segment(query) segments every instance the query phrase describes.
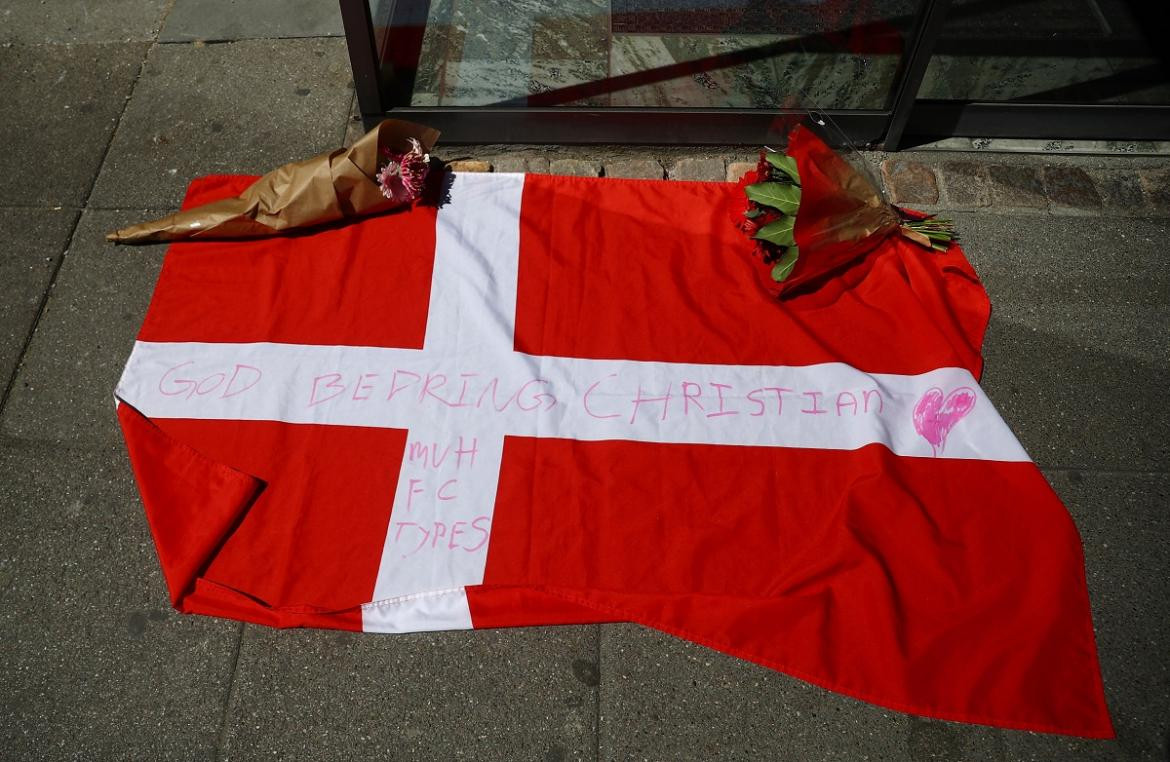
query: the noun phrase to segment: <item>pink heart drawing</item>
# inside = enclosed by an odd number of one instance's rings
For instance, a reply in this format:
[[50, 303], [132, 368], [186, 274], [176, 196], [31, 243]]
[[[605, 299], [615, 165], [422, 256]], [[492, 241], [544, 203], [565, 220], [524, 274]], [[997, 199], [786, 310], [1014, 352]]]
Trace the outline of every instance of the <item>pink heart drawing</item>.
[[972, 388], [963, 386], [955, 389], [945, 396], [940, 388], [931, 388], [927, 390], [917, 404], [913, 412], [913, 420], [916, 431], [930, 443], [935, 457], [944, 451], [947, 436], [953, 427], [974, 408], [977, 396]]

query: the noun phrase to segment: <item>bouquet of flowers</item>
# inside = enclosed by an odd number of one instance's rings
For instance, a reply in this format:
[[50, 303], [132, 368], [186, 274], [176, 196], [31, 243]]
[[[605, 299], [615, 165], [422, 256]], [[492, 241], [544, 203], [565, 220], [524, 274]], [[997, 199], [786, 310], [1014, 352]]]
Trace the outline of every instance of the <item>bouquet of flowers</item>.
[[382, 212], [417, 202], [425, 194], [431, 161], [428, 153], [440, 134], [432, 128], [400, 120], [385, 120], [349, 147], [279, 167], [261, 177], [238, 196], [176, 213], [158, 220], [137, 224], [106, 235], [108, 240], [120, 243], [142, 243], [191, 239], [259, 237]]
[[754, 240], [754, 253], [767, 268], [775, 295], [782, 296], [802, 284], [849, 264], [880, 244], [887, 236], [897, 233], [930, 249], [945, 251], [956, 237], [950, 221], [888, 205], [874, 185], [809, 129], [799, 125], [790, 132], [787, 153], [764, 149], [755, 170], [746, 174], [739, 183], [748, 201], [737, 226]]

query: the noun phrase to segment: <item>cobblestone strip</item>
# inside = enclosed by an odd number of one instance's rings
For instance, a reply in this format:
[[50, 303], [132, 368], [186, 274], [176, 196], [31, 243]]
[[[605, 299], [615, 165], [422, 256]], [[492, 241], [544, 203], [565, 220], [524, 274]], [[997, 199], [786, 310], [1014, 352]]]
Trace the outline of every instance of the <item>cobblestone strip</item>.
[[[938, 151], [867, 155], [892, 202], [928, 211], [959, 210], [1083, 216], [1106, 214], [1139, 217], [1170, 217], [1170, 168], [1164, 161], [1103, 156], [1051, 156], [947, 152]], [[500, 147], [487, 147], [487, 156], [471, 146], [453, 149], [467, 156], [451, 164], [463, 172], [526, 172], [576, 176], [736, 182], [756, 166], [750, 151], [730, 149], [720, 152], [700, 148], [691, 157], [676, 149], [632, 148], [586, 151], [558, 146], [534, 146], [493, 154]]]
[[920, 159], [887, 158], [882, 163], [882, 176], [887, 192], [894, 203], [933, 209], [1016, 211], [1026, 213], [1050, 213], [1056, 215], [1096, 215], [1104, 213], [1127, 216], [1161, 217], [1170, 215], [1170, 169], [1150, 163], [1128, 167], [1115, 160], [1097, 158], [1091, 162], [1010, 161], [1009, 156], [993, 156], [977, 160], [936, 158]]

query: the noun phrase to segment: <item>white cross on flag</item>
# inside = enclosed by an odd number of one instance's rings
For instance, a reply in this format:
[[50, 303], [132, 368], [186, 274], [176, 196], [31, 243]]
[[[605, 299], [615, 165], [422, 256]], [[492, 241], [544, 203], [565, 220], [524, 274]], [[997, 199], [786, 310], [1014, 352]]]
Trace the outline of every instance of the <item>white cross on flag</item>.
[[[1113, 734], [1103, 699], [1078, 535], [1065, 509], [977, 385], [988, 298], [958, 247], [937, 255], [894, 237], [817, 288], [779, 303], [765, 297], [729, 215], [740, 194], [729, 184], [470, 174], [453, 176], [446, 202], [304, 235], [240, 242], [175, 244], [169, 251], [146, 319], [118, 388], [119, 414], [172, 600], [177, 609], [279, 626], [313, 626], [388, 632], [607, 621], [638, 622], [884, 706], [940, 718], [1097, 737]], [[187, 206], [237, 193], [249, 179], [212, 176], [193, 183]]]

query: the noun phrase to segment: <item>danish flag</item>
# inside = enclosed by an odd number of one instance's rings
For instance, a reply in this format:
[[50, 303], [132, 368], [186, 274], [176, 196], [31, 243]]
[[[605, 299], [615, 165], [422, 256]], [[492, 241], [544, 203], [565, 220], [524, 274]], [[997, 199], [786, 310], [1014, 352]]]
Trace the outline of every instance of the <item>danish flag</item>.
[[[120, 419], [173, 604], [182, 611], [268, 624], [389, 632], [612, 621], [637, 622], [883, 706], [933, 717], [1090, 737], [1112, 737], [1097, 660], [1079, 537], [1066, 510], [978, 386], [980, 346], [989, 311], [987, 295], [958, 247], [937, 255], [894, 236], [818, 288], [779, 303], [764, 296], [727, 214], [739, 194], [731, 184], [454, 174], [444, 203], [306, 234], [252, 241], [177, 243], [168, 252], [148, 314], [116, 392]], [[187, 206], [236, 194], [250, 178], [208, 177], [193, 183]]]

